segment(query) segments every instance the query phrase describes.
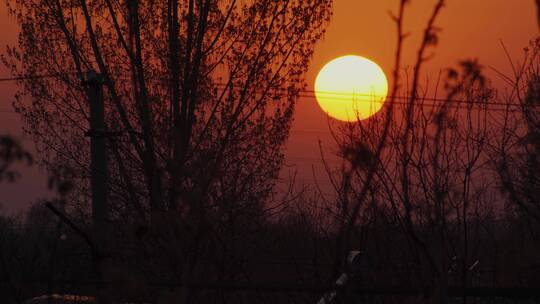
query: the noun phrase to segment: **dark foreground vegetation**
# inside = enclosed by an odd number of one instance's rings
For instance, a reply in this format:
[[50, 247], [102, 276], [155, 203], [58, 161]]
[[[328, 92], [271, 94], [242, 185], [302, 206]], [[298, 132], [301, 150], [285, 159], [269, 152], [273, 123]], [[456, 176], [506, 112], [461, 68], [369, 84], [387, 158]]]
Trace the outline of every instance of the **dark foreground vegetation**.
[[[112, 259], [102, 280], [93, 271], [93, 262], [87, 245], [79, 236], [64, 225], [43, 205], [36, 204], [24, 219], [2, 218], [1, 226], [2, 264], [3, 271], [2, 294], [12, 299], [26, 299], [45, 294], [63, 294], [94, 295], [101, 287], [108, 292], [113, 302], [149, 302], [180, 303], [186, 300], [188, 289], [190, 302], [219, 303], [223, 301], [283, 303], [297, 302], [316, 303], [341, 273], [334, 271], [337, 253], [334, 246], [338, 237], [335, 233], [322, 230], [319, 224], [312, 222], [309, 215], [299, 211], [284, 212], [279, 220], [263, 220], [248, 224], [236, 234], [220, 234], [221, 240], [216, 237], [205, 237], [198, 252], [199, 261], [190, 282], [178, 280], [172, 256], [155, 249], [169, 246], [160, 243], [160, 238], [138, 239], [135, 231], [123, 228], [116, 232], [115, 244], [111, 251]], [[538, 284], [538, 265], [539, 242], [531, 233], [531, 225], [518, 216], [501, 219], [476, 219], [470, 223], [470, 254], [466, 261], [462, 256], [463, 248], [458, 244], [449, 249], [447, 278], [449, 286], [517, 288], [536, 288]], [[429, 265], [396, 224], [384, 220], [393, 216], [390, 211], [372, 210], [370, 223], [356, 227], [353, 233], [353, 248], [362, 249], [366, 257], [360, 272], [354, 279], [354, 286], [366, 291], [377, 290], [388, 295], [372, 295], [370, 300], [377, 303], [416, 302], [426, 300], [433, 291], [432, 273]], [[519, 295], [513, 300], [496, 297], [483, 298], [482, 303], [527, 303], [528, 295]], [[424, 235], [431, 233], [416, 227], [418, 233]], [[417, 290], [418, 296], [411, 296], [407, 290]], [[479, 298], [469, 297], [469, 302], [477, 303]], [[366, 296], [356, 296], [352, 299], [364, 300]], [[448, 223], [455, 230], [458, 223]], [[408, 296], [391, 294], [401, 292]]]

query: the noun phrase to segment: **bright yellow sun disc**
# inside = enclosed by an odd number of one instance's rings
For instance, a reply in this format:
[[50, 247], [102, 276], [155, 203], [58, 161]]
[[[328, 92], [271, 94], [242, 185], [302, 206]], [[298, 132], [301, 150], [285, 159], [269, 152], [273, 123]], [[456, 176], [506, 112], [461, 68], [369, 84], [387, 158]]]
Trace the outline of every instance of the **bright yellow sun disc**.
[[385, 75], [382, 69], [374, 62], [364, 57], [352, 55], [335, 58], [325, 65], [318, 74], [315, 84], [315, 95], [320, 106], [328, 115], [340, 121], [351, 122], [366, 119], [373, 115], [380, 110], [387, 96], [388, 90], [388, 83]]

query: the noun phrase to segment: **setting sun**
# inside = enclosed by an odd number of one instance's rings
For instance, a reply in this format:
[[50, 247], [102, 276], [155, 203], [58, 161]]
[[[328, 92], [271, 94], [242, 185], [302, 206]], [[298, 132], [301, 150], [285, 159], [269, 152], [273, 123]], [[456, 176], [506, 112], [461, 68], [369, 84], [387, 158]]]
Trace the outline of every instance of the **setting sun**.
[[368, 118], [380, 110], [386, 98], [388, 91], [388, 85], [386, 77], [382, 69], [374, 62], [364, 57], [352, 55], [339, 57], [329, 62], [322, 68], [317, 77], [315, 83], [315, 94], [320, 107], [331, 117], [341, 121], [351, 122]]

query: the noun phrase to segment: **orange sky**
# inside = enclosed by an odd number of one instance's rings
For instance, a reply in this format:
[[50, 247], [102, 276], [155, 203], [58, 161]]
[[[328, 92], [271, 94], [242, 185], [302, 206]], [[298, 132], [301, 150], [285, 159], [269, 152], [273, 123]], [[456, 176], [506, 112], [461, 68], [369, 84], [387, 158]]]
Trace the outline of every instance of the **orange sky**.
[[[505, 73], [510, 73], [510, 66], [501, 46], [501, 40], [506, 45], [512, 57], [519, 58], [528, 42], [538, 34], [538, 29], [533, 0], [449, 0], [437, 23], [441, 27], [440, 42], [435, 52], [435, 56], [426, 66], [425, 72], [429, 75], [436, 75], [440, 69], [451, 66], [461, 59], [478, 58], [483, 65], [493, 67]], [[318, 70], [327, 62], [336, 57], [348, 54], [355, 54], [370, 58], [379, 64], [388, 75], [392, 69], [395, 46], [395, 27], [388, 15], [389, 10], [396, 11], [398, 0], [334, 0], [334, 15], [323, 41], [317, 46], [310, 70], [306, 77], [311, 90]], [[331, 162], [335, 163], [337, 159], [331, 155], [333, 150], [333, 141], [328, 130], [328, 119], [319, 109], [314, 99], [302, 98], [298, 105], [291, 137], [287, 146], [287, 165], [282, 174], [285, 178], [291, 170], [298, 170], [298, 178], [310, 183], [313, 178], [313, 168], [324, 192], [330, 192], [328, 182], [324, 181], [324, 176], [320, 160], [318, 140], [321, 141]], [[0, 202], [7, 211], [19, 210], [45, 193], [45, 177], [35, 169], [25, 172], [25, 176], [17, 185], [0, 185]], [[431, 11], [434, 0], [412, 0], [406, 16], [406, 29], [412, 35], [406, 40], [404, 54], [404, 64], [412, 64], [417, 46], [422, 34], [421, 30]], [[9, 133], [21, 137], [21, 126], [17, 115], [2, 111], [10, 108], [11, 100], [14, 90], [12, 83], [0, 83], [0, 133]], [[13, 20], [7, 17], [4, 0], [0, 0], [0, 48], [3, 52], [5, 44], [15, 44], [17, 30]], [[502, 90], [501, 81], [496, 79], [487, 69], [486, 74], [494, 78], [494, 84]], [[9, 76], [5, 68], [0, 66], [0, 78]], [[30, 147], [31, 142], [26, 139], [25, 144]]]
[[[461, 58], [479, 58], [484, 64], [503, 69], [506, 65], [506, 60], [499, 41], [503, 41], [513, 55], [519, 55], [524, 46], [538, 33], [534, 4], [534, 0], [447, 0], [447, 4], [436, 23], [442, 30], [436, 56], [430, 63], [432, 72], [437, 72], [439, 68], [451, 65]], [[397, 10], [398, 0], [335, 0], [334, 15], [324, 40], [317, 48], [308, 80], [312, 84], [317, 71], [328, 61], [338, 56], [351, 53], [359, 54], [378, 62], [386, 72], [393, 68], [395, 44], [395, 24], [390, 20], [388, 12]], [[412, 63], [416, 55], [414, 47], [419, 41], [422, 35], [422, 30], [433, 8], [434, 0], [412, 0], [405, 17], [405, 31], [412, 33], [405, 43], [405, 64]]]
[[[436, 56], [426, 64], [423, 72], [434, 77], [444, 68], [450, 67], [460, 60], [476, 58], [485, 66], [491, 66], [508, 75], [511, 69], [501, 44], [503, 42], [513, 58], [520, 59], [523, 49], [538, 33], [534, 0], [448, 0], [436, 24], [442, 29], [438, 46], [434, 51]], [[389, 76], [393, 68], [396, 39], [395, 24], [390, 20], [388, 12], [397, 10], [398, 0], [334, 0], [334, 15], [324, 40], [317, 47], [307, 79], [311, 91], [317, 73], [327, 62], [336, 57], [351, 54], [361, 55], [378, 63]], [[282, 175], [286, 178], [291, 171], [298, 170], [297, 178], [311, 184], [315, 176], [322, 191], [331, 198], [331, 188], [320, 160], [319, 139], [322, 144], [326, 159], [334, 166], [339, 165], [339, 159], [335, 156], [336, 148], [329, 127], [329, 122], [325, 114], [320, 111], [314, 99], [303, 98], [298, 105], [290, 140], [287, 146], [287, 164]], [[405, 17], [405, 30], [412, 35], [405, 41], [403, 65], [413, 65], [416, 55], [416, 48], [422, 36], [422, 30], [433, 8], [435, 0], [412, 0]], [[504, 88], [501, 81], [486, 67], [486, 75], [493, 79], [493, 84], [502, 91]], [[334, 129], [340, 124], [331, 119], [330, 124]]]

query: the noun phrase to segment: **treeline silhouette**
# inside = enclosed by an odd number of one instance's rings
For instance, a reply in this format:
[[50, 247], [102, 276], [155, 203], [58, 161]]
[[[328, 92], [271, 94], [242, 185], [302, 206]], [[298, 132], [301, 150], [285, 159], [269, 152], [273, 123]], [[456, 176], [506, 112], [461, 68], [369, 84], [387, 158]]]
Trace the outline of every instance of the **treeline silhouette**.
[[[316, 302], [326, 290], [312, 290], [309, 286], [331, 287], [334, 281], [333, 264], [337, 251], [334, 243], [338, 237], [335, 231], [325, 231], [304, 211], [290, 210], [281, 214], [279, 220], [264, 220], [250, 225], [250, 229], [226, 245], [219, 245], [219, 239], [208, 238], [204, 240], [204, 249], [197, 252], [202, 262], [198, 266], [197, 273], [189, 283], [175, 278], [175, 271], [162, 266], [164, 256], [143, 255], [133, 246], [141, 246], [135, 234], [129, 240], [125, 235], [114, 238], [116, 245], [111, 250], [113, 265], [104, 279], [96, 278], [87, 244], [73, 231], [65, 225], [42, 204], [35, 204], [23, 218], [1, 217], [1, 234], [3, 279], [1, 284], [3, 297], [22, 300], [45, 294], [66, 294], [93, 295], [102, 285], [111, 292], [113, 302], [164, 301], [182, 301], [184, 288], [194, 285], [191, 300], [199, 302], [220, 302], [227, 299], [244, 302], [255, 301], [266, 302]], [[447, 278], [450, 287], [459, 287], [462, 283], [462, 263], [468, 263], [467, 287], [537, 288], [539, 241], [530, 231], [538, 231], [538, 227], [519, 217], [502, 219], [476, 219], [471, 221], [470, 239], [474, 241], [472, 259], [465, 260], [458, 253], [464, 248], [456, 247], [450, 251], [457, 254], [449, 259]], [[367, 260], [359, 275], [355, 278], [353, 286], [367, 289], [385, 287], [381, 294], [371, 296], [373, 301], [384, 303], [421, 301], [433, 292], [429, 266], [411, 245], [410, 240], [390, 218], [394, 218], [393, 211], [374, 209], [364, 216], [367, 223], [358, 225], [352, 233], [353, 248], [362, 248]], [[406, 289], [425, 291], [417, 296], [407, 295]], [[429, 234], [426, 228], [415, 227], [419, 234]], [[227, 289], [227, 282], [234, 285]], [[491, 301], [496, 301], [497, 297], [491, 297]]]

